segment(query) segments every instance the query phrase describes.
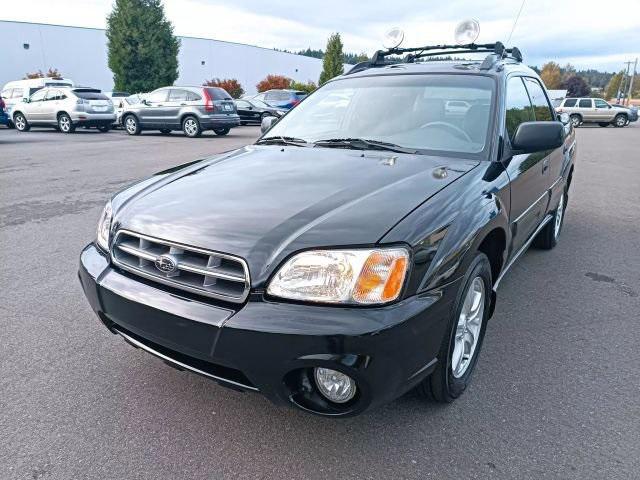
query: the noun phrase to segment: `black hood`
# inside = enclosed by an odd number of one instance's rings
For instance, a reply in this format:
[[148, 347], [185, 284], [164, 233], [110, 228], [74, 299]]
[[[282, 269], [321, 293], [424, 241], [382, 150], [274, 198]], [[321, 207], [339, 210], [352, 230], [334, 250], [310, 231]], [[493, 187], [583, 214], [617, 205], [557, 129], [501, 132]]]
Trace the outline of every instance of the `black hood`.
[[221, 159], [207, 160], [159, 180], [134, 194], [115, 214], [115, 223], [121, 228], [198, 247], [241, 256], [248, 261], [254, 287], [260, 285], [283, 259], [292, 252], [306, 248], [374, 244], [407, 214], [427, 199], [475, 166], [477, 162], [409, 154], [320, 148], [265, 146], [248, 146]]

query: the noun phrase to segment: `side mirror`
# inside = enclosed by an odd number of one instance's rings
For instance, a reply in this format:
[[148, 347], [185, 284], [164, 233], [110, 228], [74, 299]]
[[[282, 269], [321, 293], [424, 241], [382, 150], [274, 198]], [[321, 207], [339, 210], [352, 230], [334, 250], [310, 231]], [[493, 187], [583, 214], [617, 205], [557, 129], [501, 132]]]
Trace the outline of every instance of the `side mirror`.
[[25, 103], [29, 103], [30, 102], [30, 98], [24, 98], [21, 100]]
[[141, 103], [147, 106], [151, 104], [150, 103], [147, 99], [143, 99], [142, 98]]
[[562, 124], [564, 125], [568, 125], [570, 122], [570, 117], [568, 113], [561, 113], [559, 116], [559, 118]]
[[553, 121], [540, 121], [536, 122], [525, 122], [520, 124], [515, 133], [512, 143], [512, 148], [519, 153], [531, 153], [558, 148], [563, 145], [564, 139], [564, 127], [561, 122]]
[[268, 116], [264, 118], [263, 119], [261, 123], [261, 133], [263, 134], [269, 130], [278, 120], [278, 118], [273, 116]]

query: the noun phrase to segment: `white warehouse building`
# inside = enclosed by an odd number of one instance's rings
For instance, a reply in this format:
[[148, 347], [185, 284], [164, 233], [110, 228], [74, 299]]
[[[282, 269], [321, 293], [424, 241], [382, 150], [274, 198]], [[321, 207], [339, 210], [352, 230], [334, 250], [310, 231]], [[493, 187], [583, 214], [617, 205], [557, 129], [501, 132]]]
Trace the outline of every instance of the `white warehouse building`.
[[[106, 91], [113, 90], [113, 75], [107, 64], [107, 41], [104, 29], [65, 26], [0, 20], [0, 36], [3, 40], [0, 74], [0, 87], [9, 81], [21, 79], [28, 73], [40, 70], [45, 72], [50, 68], [56, 68], [65, 78], [69, 78], [79, 85], [96, 87]], [[317, 83], [322, 67], [322, 61], [318, 59], [255, 46], [202, 38], [179, 37], [181, 42], [178, 58], [179, 62], [179, 77], [175, 84], [200, 85], [206, 80], [213, 78], [235, 78], [240, 82], [246, 93], [254, 93], [258, 82], [269, 74], [279, 74], [301, 82], [313, 81]]]

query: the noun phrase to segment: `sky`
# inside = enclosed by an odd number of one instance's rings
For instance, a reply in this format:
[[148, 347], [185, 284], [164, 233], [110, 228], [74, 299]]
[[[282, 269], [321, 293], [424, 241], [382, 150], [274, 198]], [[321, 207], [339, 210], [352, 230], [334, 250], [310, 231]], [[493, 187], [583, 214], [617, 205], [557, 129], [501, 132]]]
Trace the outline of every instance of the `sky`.
[[[324, 49], [329, 35], [334, 32], [341, 33], [345, 51], [371, 54], [382, 47], [384, 33], [395, 26], [405, 30], [404, 46], [446, 43], [454, 43], [453, 30], [459, 21], [469, 18], [476, 18], [482, 27], [477, 43], [487, 43], [499, 40], [522, 49], [526, 64], [539, 66], [550, 60], [563, 64], [570, 63], [578, 69], [594, 68], [604, 71], [620, 71], [624, 66], [623, 62], [640, 57], [640, 0], [515, 0], [411, 0], [373, 1], [325, 0], [321, 1], [249, 0], [164, 0], [166, 15], [173, 24], [177, 35], [202, 37], [294, 51], [307, 48]], [[0, 19], [99, 28], [104, 28], [114, 0], [1, 0]], [[521, 6], [522, 11], [508, 43], [508, 39]]]

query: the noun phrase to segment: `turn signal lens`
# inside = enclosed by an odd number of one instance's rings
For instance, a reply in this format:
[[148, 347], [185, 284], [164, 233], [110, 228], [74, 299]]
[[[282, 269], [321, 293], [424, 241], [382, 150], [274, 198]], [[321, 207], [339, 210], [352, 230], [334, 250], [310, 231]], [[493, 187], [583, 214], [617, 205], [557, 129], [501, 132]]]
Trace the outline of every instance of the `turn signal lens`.
[[378, 252], [371, 253], [361, 271], [353, 293], [353, 298], [360, 303], [385, 303], [396, 299], [399, 295], [403, 285], [407, 266], [407, 258], [404, 256], [398, 256], [398, 251]]
[[267, 291], [270, 295], [297, 300], [328, 303], [357, 304], [383, 304], [397, 299], [401, 292], [409, 265], [409, 254], [406, 249], [398, 247], [387, 248], [342, 250], [319, 250], [302, 252], [289, 259], [278, 271], [268, 286]]

